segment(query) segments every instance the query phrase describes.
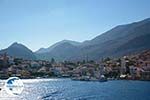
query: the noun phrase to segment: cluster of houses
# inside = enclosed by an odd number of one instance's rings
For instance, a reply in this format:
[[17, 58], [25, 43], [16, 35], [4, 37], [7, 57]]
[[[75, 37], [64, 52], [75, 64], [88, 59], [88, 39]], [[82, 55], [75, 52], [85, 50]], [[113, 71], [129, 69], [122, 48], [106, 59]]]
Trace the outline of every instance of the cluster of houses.
[[26, 60], [19, 58], [9, 57], [11, 56], [6, 55], [6, 53], [2, 55], [0, 55], [0, 79], [4, 79], [15, 76], [22, 78], [41, 78], [58, 77], [67, 77], [71, 76], [71, 70], [73, 70], [74, 66], [74, 64], [73, 63], [63, 62], [56, 63], [55, 61], [36, 60]]
[[53, 58], [51, 61], [37, 60], [25, 60], [18, 58], [11, 57], [6, 54], [0, 55], [0, 79], [7, 78], [11, 76], [17, 76], [21, 78], [40, 78], [59, 77], [71, 77], [72, 79], [81, 80], [98, 80], [103, 77], [107, 78], [108, 79], [122, 79], [141, 80], [150, 80], [150, 51], [145, 51], [141, 53], [139, 53], [134, 55], [124, 56], [120, 58], [108, 58], [102, 59], [99, 61], [86, 61], [70, 62], [72, 61], [56, 62]]

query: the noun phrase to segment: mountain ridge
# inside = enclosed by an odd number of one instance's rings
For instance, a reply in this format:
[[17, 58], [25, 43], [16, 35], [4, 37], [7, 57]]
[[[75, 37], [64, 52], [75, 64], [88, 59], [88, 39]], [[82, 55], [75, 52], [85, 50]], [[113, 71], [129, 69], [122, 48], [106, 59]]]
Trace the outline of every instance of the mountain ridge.
[[1, 50], [0, 53], [1, 54], [7, 53], [9, 56], [20, 58], [32, 60], [35, 60], [36, 58], [36, 57], [32, 51], [22, 44], [15, 42], [8, 47], [9, 48], [3, 49]]
[[[70, 40], [63, 40], [54, 44], [47, 48], [41, 48], [35, 52], [33, 52], [25, 46], [21, 44], [15, 43], [14, 43], [10, 46], [7, 48], [0, 51], [0, 53], [9, 52], [7, 53], [13, 56], [16, 56], [26, 58], [30, 58], [26, 56], [29, 54], [31, 58], [35, 59], [35, 58], [43, 60], [49, 60], [52, 58], [54, 58], [59, 61], [66, 60], [83, 60], [88, 58], [89, 59], [93, 60], [97, 60], [104, 57], [115, 57], [124, 55], [128, 53], [133, 53], [138, 52], [141, 50], [145, 50], [150, 49], [150, 18], [148, 18], [141, 21], [131, 23], [117, 26], [109, 30], [102, 34], [97, 36], [94, 38], [90, 40], [87, 40], [83, 42], [79, 42]], [[25, 50], [26, 54], [16, 54], [20, 52], [18, 52], [15, 52], [19, 50], [21, 52]], [[13, 52], [12, 53], [10, 49], [12, 49]]]
[[[116, 55], [113, 52], [118, 48], [125, 44], [129, 41], [131, 41], [140, 36], [150, 34], [150, 18], [147, 18], [147, 19], [137, 22], [129, 23], [131, 24], [120, 25], [115, 27], [110, 30], [109, 30], [102, 34], [92, 39], [87, 41], [86, 43], [82, 42], [81, 45], [78, 46], [78, 53], [74, 54], [69, 54], [70, 58], [68, 58], [68, 56], [62, 58], [69, 60], [71, 59], [74, 60], [79, 60], [86, 59], [87, 55], [89, 58], [89, 59], [93, 59], [96, 60], [102, 58], [100, 57], [114, 56]], [[126, 54], [125, 51], [122, 50], [120, 54], [119, 53], [115, 56], [119, 56]], [[47, 53], [47, 56], [50, 55], [48, 56], [55, 57], [50, 54], [52, 53]], [[75, 51], [72, 50], [70, 51], [75, 52]], [[61, 58], [61, 57], [62, 56], [58, 57]], [[60, 49], [61, 50], [64, 48]], [[58, 58], [57, 56], [56, 59]], [[140, 46], [139, 48], [141, 48]], [[134, 52], [136, 52], [135, 50]], [[65, 52], [64, 53], [65, 55]]]
[[60, 41], [54, 44], [47, 48], [41, 48], [38, 50], [34, 52], [39, 54], [40, 53], [45, 53], [49, 52], [54, 48], [59, 45], [63, 44], [64, 43], [69, 43], [76, 46], [81, 44], [80, 43], [80, 42], [69, 40], [64, 40]]

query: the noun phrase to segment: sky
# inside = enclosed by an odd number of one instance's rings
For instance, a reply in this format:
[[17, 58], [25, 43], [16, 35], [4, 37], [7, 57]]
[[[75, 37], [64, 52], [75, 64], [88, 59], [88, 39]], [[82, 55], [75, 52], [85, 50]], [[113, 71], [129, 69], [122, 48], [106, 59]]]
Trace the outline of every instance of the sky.
[[0, 49], [6, 48], [14, 42], [22, 43], [30, 49], [35, 51], [42, 47], [46, 48], [57, 42], [65, 39], [70, 40], [78, 41], [80, 42], [91, 39], [101, 34], [118, 25], [125, 24], [133, 22], [142, 20], [150, 17], [150, 0], [0, 0]]

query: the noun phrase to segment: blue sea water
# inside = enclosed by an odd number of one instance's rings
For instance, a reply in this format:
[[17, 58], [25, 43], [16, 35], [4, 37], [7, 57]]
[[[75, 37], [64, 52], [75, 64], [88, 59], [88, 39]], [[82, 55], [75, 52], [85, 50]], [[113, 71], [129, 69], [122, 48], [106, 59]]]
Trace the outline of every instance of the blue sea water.
[[24, 86], [25, 86], [23, 91], [19, 98], [23, 100], [150, 100], [150, 82], [144, 81], [133, 81], [121, 80], [117, 80], [105, 82], [96, 82], [78, 81], [73, 81], [70, 79], [44, 79], [34, 80], [30, 79], [32, 80], [24, 80]]

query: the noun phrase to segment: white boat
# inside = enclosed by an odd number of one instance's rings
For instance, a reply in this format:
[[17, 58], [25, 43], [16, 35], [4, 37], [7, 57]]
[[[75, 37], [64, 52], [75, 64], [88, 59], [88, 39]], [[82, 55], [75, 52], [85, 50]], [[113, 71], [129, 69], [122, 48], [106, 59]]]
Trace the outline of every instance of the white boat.
[[107, 78], [103, 75], [101, 75], [99, 79], [99, 82], [106, 82], [107, 80]]
[[4, 85], [5, 84], [3, 80], [0, 80], [0, 91], [3, 89]]

